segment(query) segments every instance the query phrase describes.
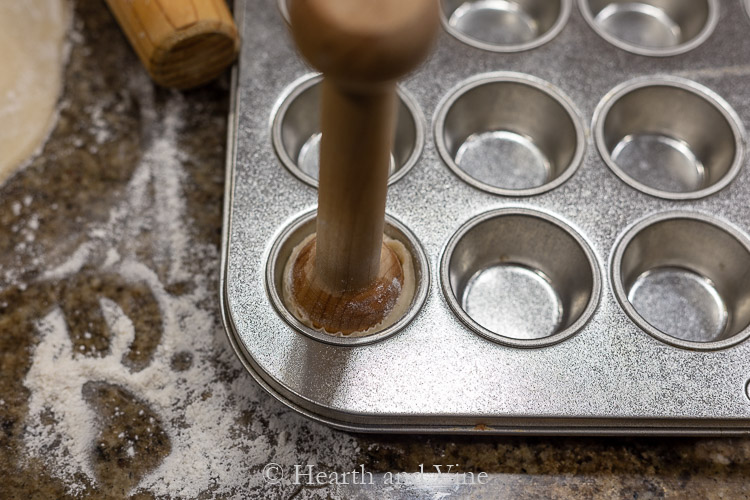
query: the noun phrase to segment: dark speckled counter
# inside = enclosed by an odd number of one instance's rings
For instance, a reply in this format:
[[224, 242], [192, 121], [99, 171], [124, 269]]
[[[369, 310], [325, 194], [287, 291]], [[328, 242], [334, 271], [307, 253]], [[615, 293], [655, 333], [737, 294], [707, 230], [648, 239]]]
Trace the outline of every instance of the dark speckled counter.
[[[137, 82], [148, 85], [147, 79], [131, 77], [142, 70], [102, 1], [78, 1], [75, 9], [75, 32], [84, 36], [73, 37], [59, 119], [41, 154], [0, 187], [0, 451], [0, 498], [120, 498], [131, 494], [138, 498], [154, 498], [154, 492], [136, 487], [143, 476], [173, 451], [167, 432], [155, 432], [137, 442], [134, 461], [118, 435], [137, 432], [156, 416], [114, 381], [102, 380], [85, 384], [82, 394], [100, 417], [99, 446], [90, 456], [96, 480], [86, 476], [61, 478], [54, 471], [62, 464], [25, 454], [24, 434], [31, 392], [22, 384], [31, 366], [34, 349], [40, 340], [36, 322], [55, 307], [66, 312], [73, 346], [90, 355], [107, 352], [109, 342], [104, 321], [91, 304], [102, 294], [116, 301], [130, 317], [137, 331], [154, 333], [139, 336], [127, 362], [136, 367], [145, 363], [159, 344], [159, 311], [148, 298], [148, 290], [85, 266], [67, 279], [44, 278], [45, 271], [67, 260], [91, 235], [86, 229], [105, 220], [112, 206], [120, 201], [144, 150], [144, 140], [154, 133], [139, 111]], [[712, 498], [740, 499], [750, 497], [750, 439], [685, 439], [398, 436], [356, 435], [353, 455], [340, 462], [321, 464], [313, 450], [305, 459], [327, 472], [342, 472], [354, 462], [373, 474], [374, 483], [382, 483], [388, 473], [435, 472], [434, 465], [453, 465], [462, 472], [487, 473], [484, 483], [459, 485], [437, 481], [434, 474], [397, 491], [381, 485], [317, 485], [273, 484], [251, 490], [238, 486], [230, 496], [252, 498], [378, 498], [388, 494], [394, 498]], [[205, 307], [219, 318], [218, 286], [225, 141], [229, 88], [227, 75], [207, 87], [181, 94], [191, 113], [178, 133], [187, 177], [186, 212], [194, 239], [217, 250], [194, 266], [217, 292]], [[254, 390], [269, 419], [262, 428], [271, 444], [290, 426], [299, 426], [304, 419], [286, 417], [290, 412], [274, 400]], [[166, 275], [169, 262], [157, 255], [145, 232], [138, 257], [159, 275]], [[241, 377], [251, 385], [238, 362], [218, 371], [233, 391], [247, 386], [231, 383]], [[111, 140], [101, 143], [91, 125], [91, 108], [99, 108]], [[19, 228], [26, 214], [34, 214], [39, 225], [32, 240]], [[154, 108], [161, 110], [173, 92], [154, 88]], [[166, 292], [178, 296], [191, 290], [191, 281], [171, 283]], [[189, 356], [176, 352], [172, 355], [172, 369], [179, 371], [190, 364]], [[247, 471], [249, 476], [262, 474], [265, 457], [257, 457], [258, 467]], [[256, 410], [239, 408], [238, 413], [251, 421]], [[216, 495], [209, 488], [196, 496], [209, 498]], [[157, 422], [165, 431], [174, 422]], [[69, 484], [84, 485], [75, 494]], [[227, 341], [217, 331], [217, 345]], [[92, 335], [76, 335], [86, 329]]]

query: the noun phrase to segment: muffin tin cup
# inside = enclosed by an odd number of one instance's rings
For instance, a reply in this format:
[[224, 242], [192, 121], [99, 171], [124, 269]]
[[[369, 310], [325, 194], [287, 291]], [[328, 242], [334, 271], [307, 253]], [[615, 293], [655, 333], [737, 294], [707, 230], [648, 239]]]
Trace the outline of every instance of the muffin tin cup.
[[703, 214], [679, 211], [657, 214], [646, 218], [629, 229], [617, 244], [613, 257], [611, 269], [614, 292], [624, 311], [640, 328], [662, 342], [681, 348], [696, 350], [715, 350], [727, 348], [742, 342], [750, 336], [750, 240], [738, 229], [717, 219]]
[[578, 0], [579, 8], [583, 16], [594, 31], [611, 44], [619, 48], [638, 55], [661, 57], [672, 56], [685, 53], [694, 49], [703, 43], [711, 36], [719, 20], [719, 0], [684, 0], [669, 2], [654, 0]]
[[562, 92], [547, 82], [529, 75], [510, 72], [497, 72], [479, 75], [463, 82], [453, 89], [439, 105], [434, 120], [435, 141], [440, 156], [452, 171], [470, 185], [494, 194], [517, 197], [538, 195], [554, 189], [570, 179], [582, 161], [586, 144], [583, 121], [573, 104]]
[[620, 85], [608, 93], [598, 105], [593, 118], [593, 128], [596, 145], [603, 160], [618, 177], [633, 188], [653, 196], [671, 200], [689, 200], [702, 198], [717, 193], [732, 182], [742, 167], [745, 157], [746, 133], [741, 121], [729, 104], [711, 90], [693, 81], [671, 76], [637, 78]]
[[311, 338], [324, 343], [341, 346], [363, 346], [388, 338], [403, 329], [418, 313], [426, 298], [430, 280], [428, 262], [425, 252], [416, 237], [408, 228], [392, 217], [386, 215], [385, 234], [391, 238], [402, 243], [410, 254], [413, 262], [416, 285], [413, 299], [406, 313], [391, 326], [367, 336], [335, 336], [309, 327], [300, 322], [287, 308], [282, 297], [282, 284], [284, 269], [294, 249], [306, 238], [315, 232], [316, 212], [311, 212], [301, 216], [285, 227], [275, 241], [267, 258], [265, 280], [267, 293], [275, 309], [287, 323], [299, 332]]
[[584, 326], [596, 310], [601, 288], [601, 279], [595, 256], [586, 242], [568, 226], [549, 214], [524, 208], [504, 208], [479, 215], [464, 224], [447, 244], [440, 265], [441, 282], [445, 298], [453, 311], [467, 326], [484, 337], [509, 347], [532, 348], [554, 345], [570, 337]]
[[[319, 86], [323, 77], [317, 73], [301, 77], [285, 90], [273, 111], [271, 134], [274, 148], [282, 164], [296, 177], [311, 186], [317, 187], [318, 181], [320, 135], [319, 114]], [[414, 99], [400, 87], [397, 92], [399, 99], [396, 132], [391, 159], [389, 185], [404, 177], [417, 162], [424, 146], [424, 118]]]
[[572, 0], [440, 0], [441, 17], [445, 30], [460, 41], [477, 48], [495, 52], [518, 52], [532, 49], [541, 46], [557, 36], [566, 24], [572, 9]]

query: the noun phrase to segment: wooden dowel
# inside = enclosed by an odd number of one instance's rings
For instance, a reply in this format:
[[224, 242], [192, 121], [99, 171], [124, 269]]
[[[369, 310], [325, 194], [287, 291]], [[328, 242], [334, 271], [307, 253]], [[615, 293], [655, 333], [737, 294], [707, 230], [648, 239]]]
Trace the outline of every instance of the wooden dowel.
[[317, 258], [315, 270], [324, 286], [331, 291], [357, 291], [369, 286], [378, 278], [384, 226], [384, 219], [390, 158], [394, 136], [396, 113], [396, 93], [393, 85], [388, 85], [366, 94], [352, 94], [337, 87], [328, 77], [322, 84], [321, 107], [321, 128], [325, 131], [321, 138], [318, 211], [317, 220]]
[[395, 130], [397, 105], [396, 80], [416, 67], [428, 53], [439, 25], [437, 0], [294, 0], [290, 8], [291, 29], [298, 47], [305, 58], [324, 74], [321, 96], [321, 137], [317, 236], [292, 255], [291, 292], [295, 307], [314, 327], [345, 334], [368, 330], [378, 325], [393, 309], [404, 286], [404, 275], [400, 260], [391, 248], [383, 243], [383, 234], [389, 165]]
[[105, 0], [146, 69], [154, 80], [162, 86], [184, 89], [194, 87], [212, 80], [235, 60], [239, 47], [239, 37], [232, 17], [224, 0]]

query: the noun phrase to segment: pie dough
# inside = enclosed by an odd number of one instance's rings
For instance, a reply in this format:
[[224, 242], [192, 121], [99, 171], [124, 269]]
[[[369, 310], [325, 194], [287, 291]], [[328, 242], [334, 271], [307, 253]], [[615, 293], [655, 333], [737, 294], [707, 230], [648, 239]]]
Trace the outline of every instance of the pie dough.
[[56, 105], [61, 89], [65, 34], [70, 20], [70, 6], [66, 0], [0, 0], [0, 184], [4, 181], [30, 156], [37, 150], [50, 131], [56, 114]]

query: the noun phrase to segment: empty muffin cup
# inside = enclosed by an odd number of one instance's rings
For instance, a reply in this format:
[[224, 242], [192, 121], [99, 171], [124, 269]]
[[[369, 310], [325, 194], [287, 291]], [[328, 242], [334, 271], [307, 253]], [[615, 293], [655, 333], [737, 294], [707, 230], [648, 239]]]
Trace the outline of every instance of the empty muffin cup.
[[399, 332], [411, 322], [418, 313], [426, 299], [429, 286], [429, 266], [425, 252], [415, 235], [404, 225], [389, 215], [385, 218], [385, 235], [403, 244], [411, 256], [414, 270], [415, 288], [412, 301], [404, 315], [390, 326], [367, 336], [336, 336], [309, 327], [299, 321], [287, 307], [283, 299], [283, 289], [284, 269], [294, 249], [316, 230], [316, 212], [311, 212], [301, 216], [286, 226], [273, 244], [266, 265], [265, 283], [267, 293], [274, 307], [284, 320], [297, 331], [311, 338], [328, 344], [346, 346], [357, 346], [370, 344], [384, 339]]
[[725, 348], [745, 340], [750, 334], [750, 241], [734, 227], [704, 215], [682, 212], [670, 212], [649, 217], [629, 230], [617, 245], [613, 259], [612, 270], [613, 285], [618, 300], [629, 317], [642, 329], [663, 342], [683, 348], [708, 350]]
[[556, 36], [564, 27], [572, 8], [572, 0], [441, 0], [442, 21], [447, 31], [460, 41], [481, 49], [498, 52], [514, 52], [532, 49], [548, 42]]
[[[284, 166], [293, 174], [304, 182], [314, 187], [318, 185], [320, 138], [321, 140], [319, 103], [321, 75], [314, 75], [304, 77], [291, 85], [284, 94], [275, 109], [272, 125], [272, 139], [277, 154]], [[391, 159], [389, 183], [393, 183], [402, 177], [416, 164], [424, 144], [423, 118], [416, 103], [403, 89], [398, 88], [399, 101], [395, 139]]]
[[435, 137], [439, 153], [451, 170], [466, 182], [478, 188], [492, 193], [509, 196], [528, 196], [540, 194], [559, 186], [572, 176], [582, 160], [585, 146], [584, 125], [572, 103], [561, 91], [544, 81], [528, 75], [502, 72], [479, 75], [461, 84], [448, 95], [439, 106], [435, 121]]
[[596, 309], [600, 293], [601, 279], [594, 254], [585, 241], [568, 226], [550, 215], [530, 209], [498, 209], [467, 221], [450, 240], [443, 255], [441, 265], [441, 282], [447, 302], [458, 317], [471, 329], [490, 340], [513, 347], [542, 347], [560, 342], [571, 336], [584, 326]]
[[650, 56], [670, 56], [680, 54], [693, 49], [703, 43], [711, 34], [716, 26], [719, 16], [719, 6], [717, 0], [683, 0], [675, 1], [653, 0], [579, 0], [579, 7], [585, 19], [599, 35], [613, 45], [635, 54]]
[[708, 89], [692, 81], [674, 77], [645, 77], [626, 82], [614, 89], [599, 104], [594, 116], [594, 131], [596, 143], [603, 160], [616, 175], [629, 185], [645, 193], [666, 199], [679, 200], [697, 199], [717, 192], [727, 186], [736, 176], [744, 159], [745, 130], [738, 116], [723, 99]]

